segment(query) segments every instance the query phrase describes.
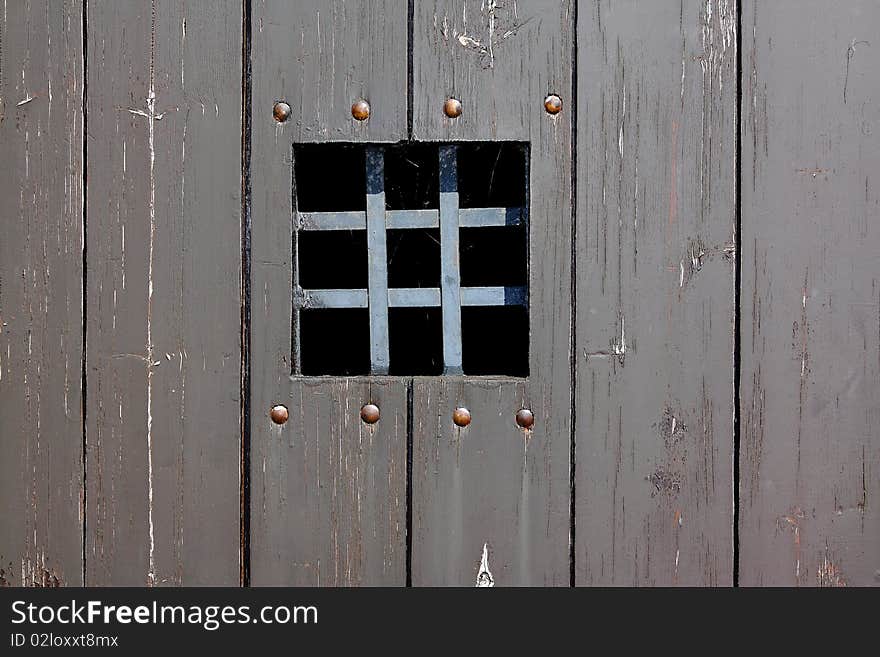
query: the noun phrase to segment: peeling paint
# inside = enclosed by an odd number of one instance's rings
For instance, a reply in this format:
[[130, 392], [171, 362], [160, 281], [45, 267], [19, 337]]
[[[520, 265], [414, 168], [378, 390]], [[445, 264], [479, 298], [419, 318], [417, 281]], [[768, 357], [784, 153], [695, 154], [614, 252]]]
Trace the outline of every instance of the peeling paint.
[[652, 497], [657, 493], [663, 492], [668, 495], [674, 495], [681, 491], [681, 477], [679, 473], [670, 470], [663, 467], [658, 467], [653, 473], [645, 478], [655, 487], [652, 493]]
[[829, 550], [827, 548], [822, 555], [821, 560], [817, 569], [817, 587], [846, 587], [847, 584], [841, 573], [840, 568], [830, 558]]
[[436, 14], [433, 17], [433, 26], [445, 42], [449, 42], [451, 36], [452, 42], [477, 56], [481, 67], [489, 69], [494, 68], [496, 59], [496, 48], [514, 36], [530, 19], [520, 22], [515, 1], [511, 6], [499, 0], [482, 0], [480, 7], [481, 22], [475, 29], [468, 26], [467, 5], [463, 7], [460, 28], [454, 23], [451, 28], [449, 15], [444, 15], [441, 22]]
[[475, 587], [494, 587], [495, 583], [491, 571], [489, 570], [488, 557], [488, 544], [484, 543], [479, 570], [476, 581]]

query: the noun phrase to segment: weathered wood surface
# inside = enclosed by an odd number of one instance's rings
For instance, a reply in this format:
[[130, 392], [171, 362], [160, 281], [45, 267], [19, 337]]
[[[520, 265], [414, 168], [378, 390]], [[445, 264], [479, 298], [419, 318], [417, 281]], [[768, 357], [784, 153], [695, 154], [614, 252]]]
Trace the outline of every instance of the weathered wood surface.
[[[279, 142], [289, 151], [291, 142], [360, 141], [395, 141], [406, 137], [407, 125], [407, 12], [404, 4], [394, 0], [300, 0], [294, 3], [283, 0], [259, 0], [253, 3], [252, 40], [254, 147], [259, 143], [259, 128], [270, 124], [274, 100], [285, 99], [291, 106], [291, 117], [278, 130]], [[368, 121], [354, 121], [349, 109], [359, 98], [368, 101], [371, 112]]]
[[33, 1], [29, 3], [9, 2], [0, 16], [0, 214], [0, 444], [0, 502], [4, 511], [0, 529], [0, 585], [78, 585], [82, 583], [83, 482], [81, 392], [82, 335], [83, 93], [82, 2]]
[[[291, 377], [291, 312], [293, 273], [292, 145], [296, 142], [347, 141], [397, 141], [406, 137], [407, 15], [398, 2], [290, 2], [273, 0], [253, 3], [251, 198], [252, 292], [251, 305], [250, 582], [254, 585], [403, 585], [406, 581], [406, 386], [402, 380], [309, 380]], [[360, 406], [370, 400], [380, 406], [382, 419], [370, 429], [359, 420]], [[358, 123], [351, 117], [351, 104], [360, 97], [371, 102], [370, 120]], [[281, 427], [272, 423], [267, 413], [278, 402], [289, 407], [291, 419]], [[275, 100], [288, 101], [293, 111], [286, 123], [275, 123], [271, 112]], [[328, 175], [359, 175], [363, 173], [328, 171]]]
[[188, 3], [170, 0], [141, 3], [92, 0], [88, 5], [88, 199], [86, 498], [86, 582], [91, 585], [160, 585], [235, 584], [239, 582], [240, 501], [241, 109], [241, 0]]
[[[291, 417], [285, 426], [272, 425], [264, 413], [258, 413], [255, 421], [266, 421], [270, 429], [256, 434], [262, 442], [253, 449], [252, 472], [266, 473], [252, 478], [251, 582], [255, 585], [340, 586], [403, 586], [406, 581], [406, 384], [400, 380], [314, 379], [285, 384], [284, 395], [274, 399], [288, 406]], [[366, 403], [377, 404], [382, 415], [374, 426], [362, 422], [359, 409]]]
[[830, 6], [820, 1], [744, 2], [743, 22], [742, 207], [742, 430], [740, 510], [740, 582], [744, 585], [877, 585], [880, 580], [880, 375], [880, 165], [880, 80], [876, 70], [880, 5], [862, 0]]
[[[251, 4], [251, 106], [243, 107], [243, 0], [123, 2], [7, 2], [0, 18], [0, 417], [0, 501], [0, 585], [153, 585], [236, 584], [272, 585], [414, 585], [476, 584], [484, 549], [495, 585], [566, 585], [573, 555], [576, 585], [730, 585], [736, 552], [743, 585], [876, 585], [880, 580], [880, 482], [880, 204], [874, 172], [880, 168], [880, 82], [872, 65], [880, 8], [866, 0], [830, 7], [819, 0], [743, 0], [741, 18], [735, 1], [415, 0], [410, 44], [406, 2], [254, 0]], [[393, 142], [409, 138], [427, 141], [515, 140], [530, 142], [530, 374], [528, 378], [291, 378], [292, 144], [304, 142]], [[734, 499], [734, 331], [738, 319], [741, 339], [739, 499]], [[251, 112], [250, 217], [242, 214], [242, 111]], [[251, 349], [250, 437], [242, 424], [243, 340]], [[241, 323], [244, 295], [241, 236], [251, 239], [250, 325]], [[526, 434], [513, 421], [521, 405], [535, 410], [536, 427]], [[741, 181], [742, 254], [736, 255], [736, 177]], [[352, 121], [350, 104], [362, 97], [373, 107], [368, 122]], [[553, 118], [541, 106], [547, 92], [561, 95], [565, 109]], [[366, 401], [380, 405], [380, 422], [364, 425], [358, 411]], [[284, 98], [294, 110], [284, 125], [272, 120], [272, 104]], [[452, 121], [441, 110], [448, 95], [462, 99], [464, 114]], [[268, 419], [269, 408], [280, 401], [292, 416], [281, 428]], [[450, 418], [456, 405], [471, 410], [471, 426], [459, 430]], [[411, 486], [411, 572], [407, 572], [407, 485]], [[570, 439], [575, 447], [574, 518], [570, 517]], [[736, 257], [741, 260], [740, 317], [734, 318]], [[738, 57], [742, 60], [740, 122], [736, 124]], [[408, 47], [412, 48], [413, 88], [407, 89]], [[572, 96], [572, 54], [577, 62], [576, 101]]]
[[687, 0], [683, 2], [615, 2], [581, 3], [578, 19], [577, 290], [576, 582], [581, 585], [730, 585], [733, 579], [733, 364], [736, 137], [736, 9], [735, 2]]
[[[573, 22], [572, 3], [565, 0], [519, 3], [416, 0], [413, 41], [414, 108], [413, 137], [419, 140], [521, 140], [530, 142], [530, 367], [528, 380], [484, 380], [452, 378], [415, 378], [413, 413], [413, 512], [412, 581], [413, 585], [475, 585], [485, 544], [489, 567], [496, 585], [569, 585], [570, 328], [571, 198], [571, 104], [558, 115], [547, 115], [542, 104], [547, 93], [556, 93], [569, 103]], [[515, 424], [514, 415], [523, 406], [533, 409], [536, 417], [534, 428], [526, 433]], [[469, 408], [474, 421], [461, 430], [450, 419], [457, 404]], [[463, 114], [452, 121], [441, 110], [449, 96], [462, 100]]]

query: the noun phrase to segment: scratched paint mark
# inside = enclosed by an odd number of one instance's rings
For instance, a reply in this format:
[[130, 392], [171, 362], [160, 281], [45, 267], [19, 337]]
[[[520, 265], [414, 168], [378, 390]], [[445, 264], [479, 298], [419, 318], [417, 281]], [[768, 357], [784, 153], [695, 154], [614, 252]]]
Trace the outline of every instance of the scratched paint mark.
[[484, 542], [481, 561], [476, 581], [475, 587], [494, 587], [495, 583], [491, 572], [489, 568], [488, 559], [488, 544]]
[[795, 578], [796, 585], [800, 584], [802, 558], [801, 551], [801, 523], [805, 517], [803, 510], [798, 507], [793, 507], [787, 514], [777, 518], [777, 530], [781, 527], [786, 527], [792, 531], [794, 538]]
[[677, 216], [677, 152], [678, 130], [678, 121], [672, 121], [671, 145], [670, 189], [669, 198], [669, 211], [668, 222], [670, 226], [675, 223]]
[[496, 48], [517, 34], [517, 32], [532, 19], [519, 20], [516, 2], [509, 4], [495, 0], [484, 0], [480, 7], [480, 24], [468, 26], [467, 5], [463, 7], [461, 18], [461, 29], [454, 24], [450, 27], [450, 18], [446, 14], [440, 21], [435, 13], [433, 19], [434, 29], [440, 34], [445, 42], [452, 42], [477, 56], [480, 66], [486, 69], [494, 68], [496, 60]]
[[659, 467], [645, 479], [653, 485], [652, 497], [661, 492], [671, 496], [676, 495], [681, 489], [681, 478], [680, 474], [664, 467]]
[[817, 570], [817, 585], [820, 587], [846, 587], [847, 584], [841, 573], [839, 566], [833, 562], [831, 556], [826, 546]]
[[156, 577], [155, 559], [153, 467], [152, 406], [153, 349], [152, 328], [153, 295], [154, 291], [153, 278], [156, 218], [155, 211], [155, 144], [154, 140], [155, 118], [155, 54], [156, 6], [154, 0], [152, 7], [150, 70], [149, 90], [147, 98], [148, 120], [148, 137], [150, 157], [150, 186], [149, 209], [150, 222], [148, 260], [148, 285], [146, 359], [147, 357], [147, 450], [148, 472], [148, 514], [149, 536], [149, 562], [147, 580], [148, 586], [154, 586]]
[[846, 52], [844, 85], [843, 90], [843, 101], [845, 105], [847, 101], [848, 84], [849, 78], [851, 61], [855, 53], [857, 46], [862, 45], [870, 46], [869, 42], [865, 40], [859, 40], [853, 39], [848, 47]]
[[695, 275], [702, 269], [707, 254], [707, 250], [701, 238], [689, 239], [684, 255], [679, 259], [679, 288], [684, 289]]
[[666, 447], [670, 448], [681, 441], [686, 435], [688, 428], [679, 415], [671, 406], [667, 406], [663, 411], [661, 418], [655, 426]]
[[620, 336], [612, 341], [611, 348], [612, 346], [612, 353], [617, 356], [621, 365], [623, 365], [628, 348], [626, 340], [625, 325], [625, 318], [621, 313], [620, 318]]

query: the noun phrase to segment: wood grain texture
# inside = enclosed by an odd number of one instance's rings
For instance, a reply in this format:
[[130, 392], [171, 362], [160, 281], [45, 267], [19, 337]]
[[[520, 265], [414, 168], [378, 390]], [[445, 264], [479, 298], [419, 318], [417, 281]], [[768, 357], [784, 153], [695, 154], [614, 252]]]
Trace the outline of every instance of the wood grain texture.
[[82, 5], [80, 1], [8, 2], [0, 18], [0, 151], [2, 158], [0, 181], [0, 447], [0, 499], [4, 508], [0, 532], [0, 586], [82, 585], [83, 498], [81, 387], [82, 337], [83, 83]]
[[[405, 514], [406, 484], [406, 389], [402, 379], [293, 379], [291, 362], [293, 258], [292, 143], [336, 140], [390, 142], [406, 138], [406, 14], [399, 2], [290, 2], [273, 0], [252, 4], [253, 46], [251, 209], [252, 276], [251, 315], [251, 492], [250, 572], [253, 585], [403, 585], [406, 580]], [[372, 400], [380, 406], [382, 420], [368, 431], [357, 415], [362, 404]], [[360, 123], [351, 117], [351, 103], [362, 96], [372, 104], [371, 119]], [[290, 407], [291, 419], [279, 429], [268, 417], [269, 408], [280, 401]], [[285, 124], [273, 121], [272, 106], [282, 98], [294, 109]]]
[[[490, 568], [497, 586], [569, 584], [569, 510], [571, 258], [571, 112], [548, 115], [542, 106], [547, 93], [565, 94], [571, 88], [572, 6], [568, 1], [551, 0], [529, 3], [416, 0], [414, 16], [414, 138], [421, 140], [520, 140], [530, 142], [529, 241], [530, 366], [528, 379], [483, 380], [452, 377], [414, 380], [412, 583], [416, 585], [475, 585], [485, 544]], [[535, 427], [526, 433], [515, 424], [514, 415], [523, 406], [533, 409], [536, 419]], [[465, 429], [456, 428], [450, 419], [457, 404], [469, 408], [474, 421]], [[441, 110], [448, 95], [462, 100], [463, 114], [457, 119], [448, 119]]]
[[602, 1], [580, 7], [578, 24], [577, 425], [576, 448], [576, 582], [581, 585], [730, 585], [733, 579], [733, 363], [736, 137], [736, 5], [726, 0], [670, 2]]
[[880, 82], [876, 69], [880, 7], [875, 2], [855, 1], [829, 8], [826, 2], [745, 2], [743, 18], [742, 222], [743, 226], [741, 450], [740, 582], [745, 585], [808, 586], [873, 585], [880, 583], [880, 428], [880, 183]]
[[[395, 379], [360, 380], [348, 378], [330, 380], [319, 378], [287, 383], [287, 396], [277, 398], [290, 409], [291, 419], [284, 426], [272, 425], [262, 412], [256, 420], [270, 424], [269, 430], [261, 432], [252, 457], [253, 471], [266, 473], [252, 479], [252, 583], [256, 585], [349, 586], [403, 585], [406, 580], [406, 383]], [[362, 422], [359, 411], [365, 403], [377, 404], [382, 416], [374, 426]]]
[[87, 422], [87, 584], [92, 585], [231, 585], [239, 582], [240, 366], [241, 240], [241, 1], [123, 3], [97, 0], [88, 4], [89, 40]]
[[[359, 141], [394, 141], [406, 137], [407, 123], [407, 18], [406, 7], [396, 0], [351, 1], [341, 0], [299, 0], [295, 3], [278, 0], [255, 0], [252, 15], [254, 91], [261, 85], [260, 95], [253, 95], [255, 128], [271, 118], [274, 100], [285, 100], [291, 107], [291, 115], [279, 132], [290, 142]], [[360, 98], [369, 102], [371, 115], [365, 122], [352, 119], [351, 105]]]

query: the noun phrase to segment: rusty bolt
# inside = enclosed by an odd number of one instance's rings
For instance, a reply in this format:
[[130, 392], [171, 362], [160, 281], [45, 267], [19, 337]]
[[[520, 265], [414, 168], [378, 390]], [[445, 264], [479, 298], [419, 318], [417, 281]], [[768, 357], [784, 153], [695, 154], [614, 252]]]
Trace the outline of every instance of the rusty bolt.
[[378, 407], [372, 403], [368, 403], [363, 406], [360, 413], [361, 419], [368, 424], [374, 424], [380, 419], [380, 412]]
[[453, 412], [453, 420], [456, 425], [460, 427], [465, 427], [469, 425], [471, 421], [471, 415], [468, 409], [463, 407], [457, 407]]
[[462, 112], [462, 104], [458, 99], [451, 97], [445, 101], [443, 109], [446, 116], [450, 118], [456, 118], [460, 116]]
[[289, 104], [283, 101], [279, 101], [274, 104], [273, 111], [273, 117], [277, 122], [282, 123], [288, 119], [291, 113], [291, 108]]
[[529, 409], [523, 408], [516, 413], [516, 422], [522, 429], [531, 429], [534, 423], [534, 415]]
[[285, 424], [289, 418], [289, 412], [286, 406], [279, 404], [274, 406], [273, 406], [269, 414], [272, 421], [279, 425]]
[[550, 94], [544, 100], [544, 107], [547, 113], [554, 115], [559, 113], [562, 109], [562, 100], [558, 95]]
[[351, 113], [353, 118], [359, 121], [363, 121], [369, 118], [370, 114], [370, 105], [365, 99], [359, 99], [352, 104], [351, 109]]

